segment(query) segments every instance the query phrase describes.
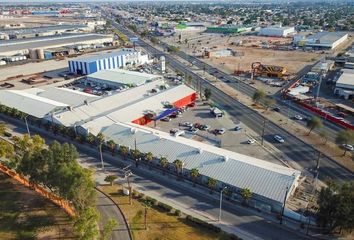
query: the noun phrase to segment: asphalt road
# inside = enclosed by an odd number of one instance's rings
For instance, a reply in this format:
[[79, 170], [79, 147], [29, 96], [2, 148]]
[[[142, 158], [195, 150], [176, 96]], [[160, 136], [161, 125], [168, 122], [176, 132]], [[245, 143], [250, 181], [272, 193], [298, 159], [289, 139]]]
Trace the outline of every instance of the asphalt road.
[[96, 205], [97, 209], [100, 213], [100, 228], [103, 229], [104, 224], [110, 219], [114, 219], [118, 222], [118, 226], [114, 228], [112, 232], [111, 239], [118, 240], [131, 240], [129, 233], [128, 227], [125, 223], [122, 213], [121, 213], [116, 205], [107, 197], [102, 193], [101, 192], [96, 190], [97, 194], [97, 201]]
[[[202, 212], [211, 216], [216, 220], [219, 212], [219, 197], [216, 195], [210, 195], [208, 191], [197, 190], [190, 185], [185, 184], [175, 180], [174, 175], [172, 178], [162, 174], [158, 171], [151, 171], [142, 166], [136, 168], [131, 162], [123, 160], [117, 156], [113, 156], [108, 152], [103, 152], [104, 159], [105, 163], [118, 168], [126, 167], [131, 164], [130, 168], [134, 174], [129, 180], [140, 188], [158, 193], [161, 197], [169, 201], [178, 203], [186, 207], [190, 210]], [[294, 230], [279, 225], [278, 221], [274, 221], [275, 219], [274, 215], [261, 215], [254, 210], [224, 201], [223, 203], [222, 220], [231, 228], [235, 228], [237, 233], [244, 239], [250, 239], [254, 240], [259, 239], [279, 240], [285, 238], [291, 240], [312, 239]], [[31, 134], [39, 134], [49, 143], [55, 140], [62, 143], [67, 142], [75, 145], [80, 154], [80, 160], [88, 161], [97, 168], [101, 168], [99, 153], [98, 149], [87, 144], [80, 144], [63, 137], [59, 135], [55, 135], [37, 127], [30, 126]], [[25, 124], [21, 121], [8, 118], [0, 115], [0, 119], [8, 123], [8, 126], [13, 132], [22, 134], [26, 132]], [[102, 198], [98, 204], [103, 215], [112, 216], [118, 216], [109, 212], [111, 211], [117, 211], [106, 207], [112, 207], [112, 202], [107, 201]], [[106, 169], [111, 172], [115, 171], [106, 164]], [[113, 233], [120, 235], [120, 230]]]
[[[194, 86], [201, 86], [202, 90], [206, 88], [210, 89], [212, 93], [211, 99], [227, 112], [236, 121], [241, 121], [258, 134], [262, 136], [263, 122], [266, 121], [265, 134], [265, 140], [266, 140], [272, 143], [281, 151], [291, 159], [300, 165], [302, 168], [314, 173], [318, 152], [311, 146], [302, 141], [274, 123], [265, 120], [265, 119], [262, 115], [239, 102], [211, 84], [206, 80], [196, 74], [189, 68], [166, 53], [155, 48], [139, 39], [135, 44], [142, 47], [152, 54], [158, 57], [162, 55], [165, 56], [166, 60], [172, 68], [192, 77]], [[354, 174], [350, 171], [343, 167], [327, 156], [323, 156], [320, 160], [319, 179], [323, 180], [330, 178], [340, 181], [349, 181], [354, 179]], [[113, 23], [114, 26], [129, 37], [135, 37], [135, 35], [118, 24]], [[285, 143], [280, 144], [274, 141], [272, 137], [276, 134], [279, 134], [285, 139]], [[243, 90], [250, 93], [255, 90], [248, 85], [239, 84], [245, 89]]]

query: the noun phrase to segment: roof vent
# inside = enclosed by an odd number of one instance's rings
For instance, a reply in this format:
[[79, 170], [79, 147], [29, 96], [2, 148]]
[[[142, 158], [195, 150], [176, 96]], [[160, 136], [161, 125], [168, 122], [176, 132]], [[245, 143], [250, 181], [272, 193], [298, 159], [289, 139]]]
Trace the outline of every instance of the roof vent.
[[89, 104], [87, 100], [84, 100], [84, 104], [86, 105], [90, 105]]
[[203, 149], [201, 148], [197, 148], [197, 153], [202, 154], [203, 153]]
[[131, 128], [130, 130], [132, 134], [135, 134], [137, 131], [137, 129], [135, 128]]
[[222, 160], [223, 162], [227, 162], [228, 160], [228, 156], [222, 156]]

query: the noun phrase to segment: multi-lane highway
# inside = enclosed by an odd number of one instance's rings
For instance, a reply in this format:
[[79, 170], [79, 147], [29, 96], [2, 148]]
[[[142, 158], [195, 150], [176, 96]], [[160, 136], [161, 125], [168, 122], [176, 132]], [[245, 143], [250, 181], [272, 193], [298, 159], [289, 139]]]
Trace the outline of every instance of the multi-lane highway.
[[[263, 122], [266, 121], [262, 115], [239, 102], [216, 87], [209, 82], [198, 75], [194, 71], [177, 60], [164, 52], [139, 39], [135, 44], [140, 46], [150, 53], [157, 57], [164, 55], [171, 68], [192, 77], [192, 81], [195, 86], [199, 86], [203, 89], [207, 88], [211, 89], [212, 93], [211, 99], [228, 112], [230, 116], [236, 120], [241, 121], [252, 129], [258, 134], [262, 135]], [[277, 148], [285, 154], [291, 159], [299, 164], [303, 168], [311, 171], [316, 168], [317, 151], [311, 146], [302, 141], [274, 123], [267, 121], [265, 132], [265, 139], [270, 142], [275, 144]], [[337, 163], [327, 156], [325, 156], [320, 159], [320, 169], [319, 178], [322, 179], [330, 178], [341, 181], [354, 180], [354, 174]], [[129, 37], [136, 37], [133, 33], [116, 23], [112, 25]], [[279, 134], [283, 136], [286, 142], [281, 144], [273, 141], [274, 134]], [[245, 84], [240, 84], [241, 87], [250, 94], [255, 89]], [[216, 71], [214, 67], [212, 71]], [[227, 79], [231, 76], [227, 75]]]

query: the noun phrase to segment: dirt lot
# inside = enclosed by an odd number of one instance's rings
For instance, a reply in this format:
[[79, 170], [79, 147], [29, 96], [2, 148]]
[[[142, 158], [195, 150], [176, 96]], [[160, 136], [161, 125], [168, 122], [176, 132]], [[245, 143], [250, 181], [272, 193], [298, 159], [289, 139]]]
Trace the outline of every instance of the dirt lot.
[[7, 24], [24, 24], [24, 27], [36, 27], [48, 25], [56, 25], [59, 23], [57, 22], [65, 23], [69, 23], [73, 24], [73, 23], [77, 24], [81, 23], [78, 20], [71, 17], [62, 16], [57, 18], [57, 17], [37, 16], [25, 16], [23, 17], [10, 18], [6, 19], [7, 18], [0, 19], [0, 27], [2, 27]]
[[0, 239], [71, 239], [75, 236], [72, 235], [72, 229], [69, 217], [60, 208], [36, 194], [35, 192], [25, 187], [0, 172]]
[[[226, 46], [237, 52], [239, 52], [244, 56], [230, 57], [225, 57], [205, 59], [203, 60], [211, 64], [222, 68], [228, 72], [232, 73], [236, 70], [251, 71], [251, 63], [259, 61], [263, 64], [274, 65], [278, 65], [283, 66], [287, 68], [290, 74], [294, 74], [301, 70], [304, 66], [312, 64], [321, 56], [315, 53], [295, 51], [284, 51], [246, 47]], [[217, 49], [222, 49], [222, 47], [218, 47]]]

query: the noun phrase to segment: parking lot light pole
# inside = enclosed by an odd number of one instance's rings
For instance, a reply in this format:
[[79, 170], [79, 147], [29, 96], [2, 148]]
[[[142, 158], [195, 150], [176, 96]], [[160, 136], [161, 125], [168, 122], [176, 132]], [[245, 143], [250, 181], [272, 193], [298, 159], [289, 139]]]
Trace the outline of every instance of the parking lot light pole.
[[220, 222], [221, 221], [222, 209], [222, 200], [223, 192], [228, 188], [226, 186], [221, 190], [220, 195], [220, 199], [219, 212], [218, 221]]

